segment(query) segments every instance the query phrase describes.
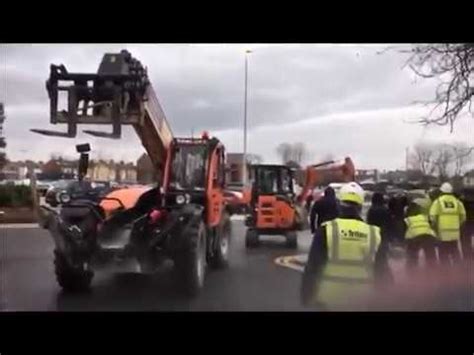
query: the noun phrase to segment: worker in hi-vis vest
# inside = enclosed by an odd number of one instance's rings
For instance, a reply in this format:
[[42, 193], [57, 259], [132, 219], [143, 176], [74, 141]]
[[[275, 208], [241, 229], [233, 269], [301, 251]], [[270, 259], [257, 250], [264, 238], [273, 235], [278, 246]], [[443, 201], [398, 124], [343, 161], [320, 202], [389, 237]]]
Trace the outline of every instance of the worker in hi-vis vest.
[[459, 241], [460, 239], [462, 226], [466, 219], [466, 211], [462, 202], [453, 195], [453, 186], [446, 182], [441, 185], [440, 190], [441, 194], [431, 205], [429, 213], [429, 217], [439, 240], [439, 259], [441, 264], [450, 264], [450, 260], [454, 263], [460, 261]]
[[436, 256], [436, 235], [429, 222], [428, 216], [424, 212], [423, 205], [422, 207], [415, 201], [410, 203], [407, 209], [405, 221], [407, 228], [406, 227], [405, 239], [407, 255], [407, 268], [412, 269], [418, 267], [418, 258], [420, 250], [423, 250], [427, 265], [430, 268], [434, 267], [437, 263]]
[[364, 199], [364, 191], [356, 182], [346, 183], [341, 189], [338, 197], [340, 201], [340, 212], [339, 217], [324, 223], [315, 232], [303, 276], [301, 292], [302, 303], [307, 306], [317, 306], [323, 309], [336, 310], [340, 308], [350, 307], [355, 303], [364, 302], [374, 289], [374, 285], [378, 285], [391, 281], [392, 277], [387, 260], [387, 243], [382, 243], [379, 227], [370, 225], [364, 222], [361, 217], [361, 213]]

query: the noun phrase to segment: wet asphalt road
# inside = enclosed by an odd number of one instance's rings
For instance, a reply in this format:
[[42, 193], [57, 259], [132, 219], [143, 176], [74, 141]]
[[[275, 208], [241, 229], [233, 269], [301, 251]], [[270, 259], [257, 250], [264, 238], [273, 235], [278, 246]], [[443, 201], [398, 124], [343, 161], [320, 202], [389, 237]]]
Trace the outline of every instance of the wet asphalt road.
[[204, 290], [197, 299], [189, 300], [180, 296], [171, 272], [166, 269], [153, 276], [135, 273], [133, 264], [117, 273], [102, 271], [96, 272], [92, 285], [92, 289], [89, 293], [76, 295], [64, 294], [56, 283], [53, 267], [53, 243], [47, 231], [42, 229], [0, 229], [2, 310], [13, 311], [200, 311], [296, 311], [303, 310], [299, 304], [299, 291], [301, 276], [299, 272], [276, 265], [273, 260], [279, 256], [308, 252], [310, 240], [310, 233], [300, 233], [299, 251], [284, 248], [284, 239], [279, 237], [264, 237], [262, 246], [255, 250], [246, 250], [244, 243], [245, 228], [241, 221], [233, 221], [233, 237], [229, 269], [209, 272], [207, 276]]
[[[233, 221], [233, 237], [230, 259], [230, 269], [209, 272], [202, 292], [198, 298], [191, 300], [183, 297], [177, 290], [176, 282], [170, 269], [164, 269], [154, 276], [137, 274], [133, 264], [119, 271], [112, 272], [102, 271], [96, 272], [90, 292], [76, 295], [64, 294], [56, 283], [53, 267], [53, 244], [48, 232], [42, 229], [0, 229], [0, 310], [7, 311], [308, 311], [299, 304], [299, 292], [302, 273], [277, 265], [273, 262], [277, 257], [308, 253], [311, 237], [308, 232], [299, 232], [298, 250], [286, 249], [282, 237], [263, 237], [262, 245], [258, 249], [246, 250], [244, 243], [245, 228], [242, 221]], [[403, 258], [393, 256], [389, 261], [396, 278], [397, 288], [385, 299], [376, 299], [372, 303], [378, 305], [372, 310], [433, 311], [474, 311], [473, 263], [464, 265], [462, 277], [457, 271], [448, 278], [437, 277], [430, 281], [422, 275], [406, 281]]]

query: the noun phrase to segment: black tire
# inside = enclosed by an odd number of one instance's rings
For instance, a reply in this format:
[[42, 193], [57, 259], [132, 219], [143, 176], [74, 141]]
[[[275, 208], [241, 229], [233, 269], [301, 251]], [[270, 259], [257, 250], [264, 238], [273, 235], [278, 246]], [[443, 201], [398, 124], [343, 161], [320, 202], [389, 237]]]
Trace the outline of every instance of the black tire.
[[248, 228], [246, 233], [245, 242], [247, 248], [253, 248], [258, 246], [259, 244], [259, 237], [258, 233], [255, 229], [249, 228]]
[[286, 243], [288, 248], [296, 249], [297, 247], [297, 235], [296, 231], [290, 231], [286, 233]]
[[231, 222], [229, 214], [227, 212], [222, 215], [222, 222], [219, 226], [217, 232], [217, 239], [215, 249], [212, 256], [209, 261], [209, 263], [212, 268], [219, 269], [227, 268], [229, 265], [229, 251], [231, 240]]
[[153, 262], [150, 257], [142, 256], [136, 258], [139, 265], [140, 269], [140, 273], [146, 274], [150, 274], [154, 273], [156, 269], [156, 265]]
[[88, 290], [90, 287], [93, 276], [93, 272], [86, 270], [76, 269], [71, 266], [66, 259], [63, 254], [57, 251], [54, 252], [55, 255], [54, 262], [56, 278], [58, 283], [63, 289], [64, 291], [71, 292], [82, 292]]
[[197, 296], [203, 287], [206, 271], [206, 227], [201, 219], [196, 225], [192, 227], [187, 237], [190, 239], [188, 249], [181, 252], [175, 257], [175, 265], [178, 275], [178, 279], [181, 284], [182, 288], [186, 295], [193, 297]]

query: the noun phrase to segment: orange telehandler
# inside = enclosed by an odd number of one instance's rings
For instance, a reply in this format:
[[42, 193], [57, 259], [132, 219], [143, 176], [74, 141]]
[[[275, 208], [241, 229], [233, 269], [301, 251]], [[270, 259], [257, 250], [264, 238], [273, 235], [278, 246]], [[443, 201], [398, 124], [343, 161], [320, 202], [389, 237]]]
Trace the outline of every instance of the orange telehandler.
[[245, 191], [244, 198], [248, 206], [248, 212], [246, 218], [246, 247], [256, 247], [259, 243], [259, 235], [263, 234], [272, 235], [285, 235], [287, 242], [287, 246], [291, 248], [297, 248], [297, 230], [302, 230], [307, 223], [307, 213], [303, 203], [315, 187], [328, 184], [332, 182], [348, 182], [354, 180], [355, 170], [352, 160], [347, 157], [342, 164], [331, 161], [309, 166], [304, 170], [304, 183], [302, 191], [297, 195], [295, 191], [295, 171], [286, 165], [251, 165], [251, 187]]
[[[225, 152], [223, 144], [217, 139], [205, 133], [199, 138], [180, 138], [174, 137], [148, 77], [146, 68], [127, 51], [104, 54], [97, 74], [69, 73], [64, 66], [51, 65], [50, 77], [46, 84], [50, 100], [50, 123], [65, 123], [68, 127], [67, 133], [38, 129], [31, 130], [47, 136], [76, 137], [78, 124], [113, 125], [113, 131], [109, 133], [88, 130], [84, 132], [97, 137], [120, 139], [122, 125], [132, 125], [151, 159], [159, 177], [158, 185], [152, 189], [132, 188], [122, 191], [115, 191], [97, 201], [75, 200], [65, 195], [59, 212], [48, 208], [48, 228], [55, 241], [54, 262], [57, 281], [63, 289], [70, 291], [82, 290], [89, 287], [95, 270], [103, 265], [118, 264], [130, 259], [136, 260], [142, 272], [152, 273], [166, 260], [172, 259], [181, 286], [187, 294], [196, 295], [203, 286], [207, 267], [223, 268], [228, 266], [231, 225], [223, 195], [225, 184]], [[86, 176], [89, 148], [81, 151], [79, 180]], [[67, 107], [61, 111], [59, 97], [62, 92], [67, 92]]]

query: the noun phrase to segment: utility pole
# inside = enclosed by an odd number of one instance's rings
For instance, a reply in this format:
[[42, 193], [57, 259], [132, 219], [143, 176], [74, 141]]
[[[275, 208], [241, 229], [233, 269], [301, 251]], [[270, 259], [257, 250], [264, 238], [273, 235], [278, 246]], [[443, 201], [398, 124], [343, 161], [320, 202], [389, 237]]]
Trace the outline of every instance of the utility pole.
[[409, 147], [406, 147], [405, 152], [405, 170], [408, 171], [408, 169], [409, 161], [408, 163], [409, 157], [408, 159], [409, 155]]
[[35, 167], [33, 162], [28, 162], [28, 164], [27, 168], [29, 173], [30, 180], [31, 198], [32, 196], [33, 210], [34, 218], [37, 222], [40, 215], [39, 209], [40, 211], [40, 206], [37, 189], [36, 178]]
[[245, 187], [247, 183], [247, 109], [248, 87], [248, 54], [252, 52], [250, 50], [246, 50], [245, 55], [245, 70], [244, 93], [244, 121], [243, 136], [244, 134], [243, 141], [243, 152], [242, 181]]
[[[5, 138], [3, 135], [3, 125], [6, 118], [5, 115], [4, 110], [4, 106], [2, 102], [0, 102], [0, 174], [4, 173], [3, 172], [3, 168], [6, 164], [6, 154], [5, 150], [6, 146]], [[4, 176], [0, 176], [0, 180], [2, 180]]]

